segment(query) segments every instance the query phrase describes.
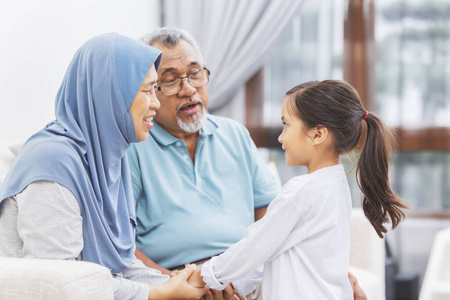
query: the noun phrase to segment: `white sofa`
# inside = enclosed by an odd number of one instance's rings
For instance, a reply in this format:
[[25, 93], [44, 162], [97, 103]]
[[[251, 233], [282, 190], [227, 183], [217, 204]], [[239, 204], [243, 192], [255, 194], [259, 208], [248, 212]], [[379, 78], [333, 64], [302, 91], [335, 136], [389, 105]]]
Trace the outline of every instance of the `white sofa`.
[[385, 247], [384, 240], [379, 238], [373, 227], [365, 216], [361, 208], [353, 208], [351, 223], [351, 240], [350, 263], [350, 272], [354, 274], [357, 279], [359, 284], [366, 294], [369, 300], [386, 300], [385, 283]]
[[[111, 275], [108, 269], [102, 266], [88, 262], [14, 258], [0, 257], [0, 299], [81, 299], [85, 300], [96, 299], [113, 299], [113, 293], [111, 281]], [[350, 270], [358, 280], [359, 284], [365, 292], [369, 300], [385, 300], [385, 283], [384, 270], [385, 252], [383, 240], [379, 238], [360, 208], [353, 208], [351, 227], [351, 241]], [[0, 144], [0, 186], [8, 170], [21, 147], [21, 141], [4, 144]], [[268, 166], [272, 172], [277, 172], [272, 166]]]
[[45, 259], [30, 259], [20, 258], [0, 257], [0, 299], [10, 300], [29, 299], [47, 299], [51, 300], [70, 299], [77, 300], [81, 299], [98, 300], [106, 299], [104, 300], [114, 299], [113, 289], [111, 281], [112, 276], [108, 269], [100, 265], [88, 262], [80, 261], [51, 260]]

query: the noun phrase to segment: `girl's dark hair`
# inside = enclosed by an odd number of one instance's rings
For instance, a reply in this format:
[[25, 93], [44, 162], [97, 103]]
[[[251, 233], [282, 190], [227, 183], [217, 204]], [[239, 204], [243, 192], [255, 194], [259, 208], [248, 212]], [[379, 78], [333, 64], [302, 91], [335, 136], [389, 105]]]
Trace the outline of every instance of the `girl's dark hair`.
[[302, 120], [306, 127], [313, 128], [319, 125], [326, 127], [334, 135], [334, 147], [338, 154], [344, 154], [356, 149], [363, 133], [363, 119], [367, 125], [366, 136], [357, 165], [356, 171], [358, 184], [363, 194], [362, 206], [365, 214], [381, 238], [387, 231], [383, 224], [391, 221], [393, 229], [404, 219], [405, 215], [401, 208], [409, 208], [390, 188], [388, 172], [389, 153], [392, 146], [393, 136], [379, 116], [371, 112], [367, 113], [360, 100], [358, 93], [350, 84], [344, 81], [332, 80], [306, 82], [287, 91], [286, 96], [291, 96], [289, 109], [292, 114]]

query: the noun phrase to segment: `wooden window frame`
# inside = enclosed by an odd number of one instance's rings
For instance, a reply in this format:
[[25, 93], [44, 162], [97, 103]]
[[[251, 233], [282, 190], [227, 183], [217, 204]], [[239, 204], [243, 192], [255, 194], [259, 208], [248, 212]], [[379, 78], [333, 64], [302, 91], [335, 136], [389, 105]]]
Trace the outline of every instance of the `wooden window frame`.
[[[364, 0], [349, 0], [347, 14], [344, 23], [344, 44], [343, 65], [344, 79], [353, 85], [358, 92], [365, 107], [370, 111], [374, 102], [375, 62], [375, 43], [374, 38], [375, 0], [368, 0], [368, 15], [364, 11]], [[264, 68], [261, 68], [246, 84], [246, 125], [257, 147], [280, 149], [278, 137], [282, 130], [282, 126], [266, 127], [263, 122], [264, 109]], [[398, 142], [394, 150], [409, 152], [425, 151], [450, 152], [450, 127], [436, 127], [413, 129], [399, 127], [394, 129]], [[436, 212], [412, 211], [407, 214], [412, 217], [446, 219], [450, 218], [450, 212]]]

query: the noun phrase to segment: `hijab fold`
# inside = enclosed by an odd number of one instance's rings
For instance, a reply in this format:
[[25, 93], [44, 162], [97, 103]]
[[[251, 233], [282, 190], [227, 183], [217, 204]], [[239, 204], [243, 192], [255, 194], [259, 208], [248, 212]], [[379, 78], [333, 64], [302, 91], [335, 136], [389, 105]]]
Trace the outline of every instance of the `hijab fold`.
[[138, 142], [130, 107], [143, 81], [153, 64], [158, 69], [161, 57], [161, 51], [116, 33], [98, 35], [87, 41], [76, 53], [69, 66], [56, 97], [55, 109], [56, 119], [34, 135], [26, 142], [11, 168], [0, 189], [0, 201], [18, 194], [31, 183], [40, 180], [52, 181], [67, 187], [75, 196], [80, 206], [83, 219], [83, 231], [84, 247], [82, 251], [83, 260], [100, 264], [109, 268], [113, 274], [121, 272], [129, 266], [134, 255], [135, 245], [135, 216], [130, 175], [126, 154], [131, 142]]

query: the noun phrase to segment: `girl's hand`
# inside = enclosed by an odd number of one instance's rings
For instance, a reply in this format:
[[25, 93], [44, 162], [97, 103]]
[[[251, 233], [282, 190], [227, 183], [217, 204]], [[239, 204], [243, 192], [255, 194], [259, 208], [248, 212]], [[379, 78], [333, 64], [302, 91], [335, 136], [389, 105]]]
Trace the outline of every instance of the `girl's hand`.
[[209, 287], [205, 285], [202, 287], [195, 287], [189, 284], [188, 281], [189, 277], [193, 274], [196, 269], [195, 265], [191, 265], [178, 272], [176, 276], [170, 278], [168, 282], [161, 286], [150, 286], [148, 299], [151, 300], [155, 299], [162, 300], [167, 300], [184, 299], [189, 300], [200, 299], [209, 289]]

